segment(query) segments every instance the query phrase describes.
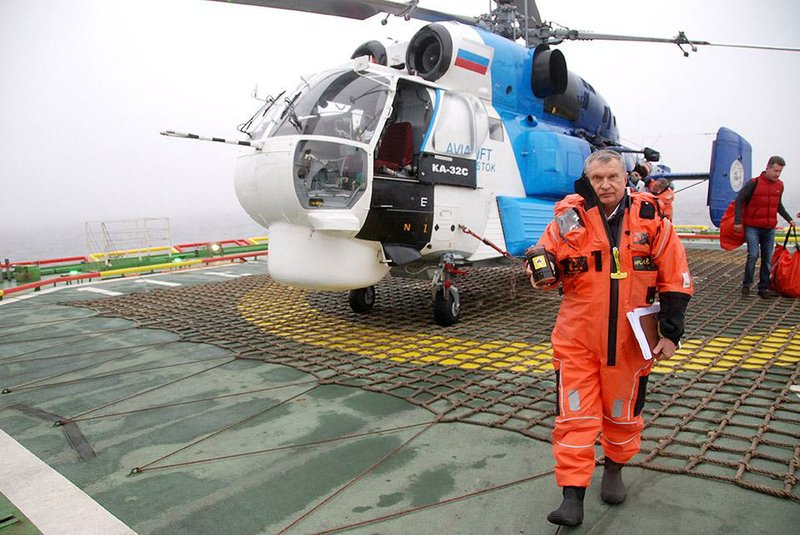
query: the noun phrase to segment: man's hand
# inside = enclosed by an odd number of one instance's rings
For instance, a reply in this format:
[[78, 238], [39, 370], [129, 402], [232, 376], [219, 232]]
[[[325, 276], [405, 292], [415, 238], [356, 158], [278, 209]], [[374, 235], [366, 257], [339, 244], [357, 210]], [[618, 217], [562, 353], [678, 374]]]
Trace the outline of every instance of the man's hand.
[[556, 280], [550, 283], [541, 281], [540, 282], [536, 282], [533, 276], [533, 272], [530, 266], [526, 261], [526, 267], [525, 271], [529, 278], [533, 288], [539, 290], [546, 290], [555, 287], [559, 282]]
[[529, 278], [533, 288], [539, 290], [544, 289], [548, 286], [540, 282], [536, 282], [533, 276], [533, 272], [530, 266], [526, 261], [526, 266], [525, 271]]
[[733, 230], [737, 233], [742, 233], [744, 230], [743, 224], [734, 224]]
[[677, 349], [676, 344], [669, 339], [661, 337], [652, 352], [656, 360], [667, 359], [671, 357], [676, 353]]
[[529, 264], [526, 261], [525, 268], [525, 272], [528, 277], [529, 277], [531, 284], [534, 289], [538, 289], [536, 282], [534, 280], [532, 271]]

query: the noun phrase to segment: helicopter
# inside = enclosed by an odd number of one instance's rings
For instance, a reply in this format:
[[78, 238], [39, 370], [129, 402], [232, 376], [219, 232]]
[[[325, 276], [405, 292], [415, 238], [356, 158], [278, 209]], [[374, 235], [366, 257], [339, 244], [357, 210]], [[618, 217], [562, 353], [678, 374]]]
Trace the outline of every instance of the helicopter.
[[[297, 1], [246, 0], [230, 2], [363, 19], [380, 13], [429, 22], [406, 42], [367, 41], [355, 49], [349, 62], [304, 78], [295, 89], [278, 94], [239, 127], [248, 140], [231, 140], [165, 131], [169, 136], [227, 142], [254, 149], [238, 159], [235, 174], [236, 192], [241, 205], [252, 218], [270, 231], [269, 273], [276, 282], [318, 290], [349, 291], [349, 303], [354, 312], [367, 313], [376, 301], [375, 285], [387, 275], [431, 280], [435, 323], [446, 326], [457, 322], [462, 304], [455, 281], [468, 267], [511, 262], [538, 238], [552, 217], [554, 202], [573, 192], [573, 181], [581, 175], [583, 161], [594, 149], [609, 148], [625, 154], [631, 170], [639, 157], [655, 163], [661, 158], [655, 149], [633, 149], [622, 145], [616, 118], [606, 101], [589, 82], [568, 69], [565, 56], [554, 46], [566, 40], [599, 39], [673, 43], [686, 55], [709, 42], [691, 40], [681, 32], [673, 40], [585, 33], [544, 23], [534, 1], [499, 0], [491, 13], [472, 18], [423, 9], [416, 0], [404, 3], [385, 0]], [[708, 179], [710, 215], [715, 224], [751, 172], [751, 147], [743, 137], [724, 127], [717, 133], [709, 174], [676, 175], [660, 164], [659, 173], [672, 179]]]

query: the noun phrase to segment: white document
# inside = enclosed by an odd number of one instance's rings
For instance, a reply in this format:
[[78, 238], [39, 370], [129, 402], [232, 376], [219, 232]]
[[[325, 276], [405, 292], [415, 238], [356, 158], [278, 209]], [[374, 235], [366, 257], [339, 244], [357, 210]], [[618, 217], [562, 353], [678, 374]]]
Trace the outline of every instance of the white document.
[[660, 310], [660, 303], [657, 302], [652, 305], [647, 307], [640, 307], [626, 313], [628, 319], [645, 360], [651, 360], [653, 356], [650, 345], [648, 342], [646, 334], [642, 327], [641, 317], [653, 314], [657, 314]]

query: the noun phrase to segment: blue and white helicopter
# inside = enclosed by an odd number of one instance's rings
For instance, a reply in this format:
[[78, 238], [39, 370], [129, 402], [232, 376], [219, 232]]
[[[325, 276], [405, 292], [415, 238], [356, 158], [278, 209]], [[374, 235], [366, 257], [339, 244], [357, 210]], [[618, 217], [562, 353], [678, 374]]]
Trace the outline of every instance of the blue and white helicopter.
[[[691, 42], [682, 32], [672, 40], [617, 36], [556, 29], [543, 22], [533, 0], [498, 0], [492, 13], [475, 18], [456, 16], [417, 7], [418, 0], [404, 3], [381, 0], [233, 0], [238, 3], [363, 19], [381, 13], [430, 22], [405, 43], [369, 41], [356, 48], [350, 62], [303, 79], [297, 88], [271, 99], [240, 128], [249, 140], [228, 140], [167, 131], [164, 135], [235, 143], [255, 149], [237, 160], [235, 183], [237, 197], [249, 216], [269, 230], [269, 273], [279, 283], [319, 290], [348, 291], [351, 309], [367, 313], [376, 301], [375, 285], [387, 275], [430, 279], [432, 286], [435, 323], [446, 326], [457, 322], [461, 304], [454, 280], [468, 266], [511, 261], [537, 240], [552, 216], [555, 202], [571, 192], [587, 155], [600, 148], [613, 148], [628, 155], [631, 168], [638, 157], [657, 162], [659, 154], [653, 149], [636, 150], [621, 145], [616, 119], [608, 104], [592, 85], [568, 69], [563, 53], [550, 47], [566, 39], [606, 39], [675, 43], [685, 54], [706, 42]], [[751, 147], [744, 138], [723, 127], [715, 140], [710, 174], [668, 175], [672, 178], [710, 178], [708, 205], [715, 224], [751, 172]]]

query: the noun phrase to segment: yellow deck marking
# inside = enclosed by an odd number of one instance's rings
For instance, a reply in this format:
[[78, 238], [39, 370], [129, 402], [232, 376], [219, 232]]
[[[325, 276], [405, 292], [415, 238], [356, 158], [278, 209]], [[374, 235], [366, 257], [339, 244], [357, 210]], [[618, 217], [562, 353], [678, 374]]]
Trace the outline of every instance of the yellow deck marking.
[[[242, 317], [270, 334], [311, 346], [328, 348], [378, 359], [417, 364], [431, 364], [489, 371], [510, 371], [518, 373], [543, 373], [552, 370], [552, 349], [549, 341], [535, 344], [517, 340], [494, 340], [486, 341], [465, 339], [449, 336], [383, 329], [356, 324], [346, 319], [326, 314], [311, 306], [308, 301], [308, 291], [270, 283], [244, 295], [238, 305]], [[708, 369], [721, 373], [739, 365], [746, 369], [761, 369], [771, 359], [777, 357], [775, 364], [782, 366], [796, 365], [800, 360], [800, 336], [792, 329], [777, 329], [768, 335], [747, 335], [738, 340], [729, 336], [720, 336], [709, 339], [689, 339], [671, 359], [658, 361], [653, 368], [655, 373], [692, 372]]]

